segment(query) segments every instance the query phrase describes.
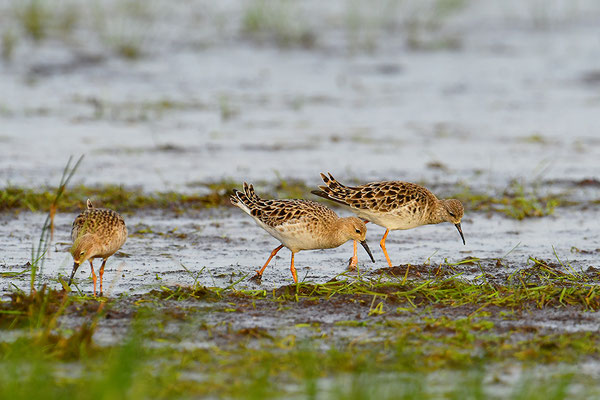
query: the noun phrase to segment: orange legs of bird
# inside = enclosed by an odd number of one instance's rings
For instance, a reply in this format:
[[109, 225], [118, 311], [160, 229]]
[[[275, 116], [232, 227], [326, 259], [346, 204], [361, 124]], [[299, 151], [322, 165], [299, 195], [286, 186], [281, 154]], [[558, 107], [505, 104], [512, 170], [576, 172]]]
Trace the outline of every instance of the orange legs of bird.
[[103, 275], [105, 266], [107, 259], [104, 259], [101, 266], [99, 271], [100, 285], [100, 296], [104, 295], [103, 294]]
[[295, 253], [293, 252], [292, 251], [291, 261], [291, 265], [290, 269], [295, 283], [298, 283], [297, 277], [297, 273], [294, 264], [294, 257]]
[[89, 262], [91, 267], [91, 271], [93, 282], [93, 291], [95, 297], [96, 295], [96, 287], [97, 279], [92, 262], [92, 259], [89, 259]]
[[383, 251], [387, 261], [390, 268], [392, 268], [392, 264], [391, 262], [385, 246], [385, 241], [387, 236], [389, 232], [389, 229], [386, 229], [386, 231], [383, 237], [380, 242], [380, 247], [381, 247]]
[[[284, 247], [283, 244], [273, 250], [270, 255], [268, 259], [264, 265], [260, 270], [256, 271], [257, 272], [255, 276], [250, 279], [260, 281], [261, 278], [264, 271], [271, 260], [278, 252], [280, 250]], [[293, 266], [293, 259], [292, 260], [292, 268]], [[292, 256], [293, 257], [293, 253]]]
[[357, 242], [355, 239], [353, 242], [353, 255], [350, 261], [350, 263], [348, 267], [349, 270], [355, 270], [357, 266], [358, 261], [357, 254]]

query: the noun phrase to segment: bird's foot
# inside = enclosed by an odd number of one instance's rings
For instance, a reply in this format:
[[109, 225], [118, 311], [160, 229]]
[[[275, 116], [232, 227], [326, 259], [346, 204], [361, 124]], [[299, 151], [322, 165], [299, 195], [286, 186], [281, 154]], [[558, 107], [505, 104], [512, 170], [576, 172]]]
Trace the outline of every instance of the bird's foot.
[[348, 270], [353, 271], [355, 271], [357, 268], [358, 261], [357, 257], [351, 257], [348, 261]]
[[259, 284], [260, 284], [262, 279], [262, 275], [258, 270], [256, 274], [257, 275], [255, 275], [248, 280], [258, 283]]

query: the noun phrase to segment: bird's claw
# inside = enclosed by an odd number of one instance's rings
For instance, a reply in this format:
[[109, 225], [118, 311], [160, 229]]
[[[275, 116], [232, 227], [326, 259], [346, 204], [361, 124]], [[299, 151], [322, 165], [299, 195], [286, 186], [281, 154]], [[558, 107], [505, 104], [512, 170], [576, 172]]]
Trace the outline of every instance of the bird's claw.
[[351, 257], [348, 261], [348, 270], [353, 271], [357, 269], [357, 266], [358, 262], [357, 258], [353, 257]]
[[262, 279], [262, 274], [261, 274], [257, 271], [256, 275], [255, 275], [248, 280], [253, 281], [260, 284]]

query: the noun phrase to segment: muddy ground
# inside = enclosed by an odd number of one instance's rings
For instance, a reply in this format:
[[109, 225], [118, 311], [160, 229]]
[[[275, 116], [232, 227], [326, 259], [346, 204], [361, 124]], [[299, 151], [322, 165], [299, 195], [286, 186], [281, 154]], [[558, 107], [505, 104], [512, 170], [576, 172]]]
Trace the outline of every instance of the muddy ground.
[[[514, 281], [519, 272], [535, 270], [540, 262], [562, 272], [580, 274], [588, 279], [590, 285], [596, 285], [600, 279], [597, 258], [600, 253], [600, 239], [593, 234], [598, 218], [596, 209], [585, 210], [565, 208], [548, 217], [518, 221], [500, 215], [468, 214], [462, 223], [468, 245], [463, 245], [454, 227], [449, 224], [422, 227], [408, 231], [395, 231], [388, 236], [387, 247], [395, 266], [390, 271], [378, 243], [384, 229], [370, 224], [367, 239], [377, 260], [373, 264], [359, 247], [359, 271], [348, 271], [347, 267], [352, 251], [351, 241], [335, 249], [300, 252], [296, 258], [299, 280], [308, 284], [324, 284], [330, 281], [359, 278], [422, 282], [455, 278], [475, 283], [506, 285]], [[122, 250], [109, 260], [105, 272], [105, 295], [127, 310], [129, 304], [153, 291], [165, 288], [202, 286], [274, 293], [293, 283], [289, 269], [289, 252], [285, 248], [270, 262], [260, 283], [249, 280], [278, 243], [237, 208], [227, 207], [177, 215], [168, 211], [154, 210], [125, 216], [130, 235]], [[352, 319], [370, 321], [372, 304], [342, 302], [319, 301], [309, 306], [301, 302], [273, 318], [269, 316], [278, 306], [270, 303], [251, 311], [220, 314], [220, 322], [229, 323], [238, 328], [256, 328], [278, 331], [297, 324], [317, 322], [331, 325], [340, 320]], [[16, 289], [28, 290], [30, 279], [24, 256], [29, 251], [45, 215], [23, 212], [3, 215], [1, 226], [7, 234], [7, 247], [2, 260], [2, 291], [5, 296]], [[549, 332], [596, 331], [600, 326], [597, 314], [586, 310], [562, 309], [538, 310], [534, 307], [507, 322], [505, 326], [526, 325]], [[62, 287], [57, 278], [67, 279], [73, 267], [68, 234], [73, 215], [59, 214], [56, 219], [56, 235], [38, 281], [58, 290]], [[482, 305], [476, 304], [461, 308], [443, 307], [426, 311], [433, 316], [466, 317]], [[87, 263], [77, 272], [75, 293], [92, 296], [92, 283]], [[231, 306], [246, 311], [247, 302]], [[385, 311], [395, 312], [396, 305], [385, 305]], [[217, 302], [209, 308], [227, 307], [226, 303]], [[539, 277], [532, 277], [532, 283], [540, 283]], [[119, 323], [124, 333], [127, 325]], [[565, 228], [576, 225], [578, 230]], [[186, 306], [199, 306], [193, 302]], [[22, 271], [23, 275], [11, 275]]]
[[[202, 285], [224, 287], [239, 280], [237, 288], [271, 290], [291, 283], [289, 250], [284, 249], [270, 262], [260, 285], [242, 277], [251, 278], [279, 243], [258, 226], [245, 214], [236, 208], [228, 207], [180, 214], [159, 210], [140, 212], [125, 216], [130, 236], [121, 251], [108, 260], [106, 272], [107, 292], [112, 296], [143, 293], [161, 286], [190, 285], [196, 282]], [[467, 213], [462, 223], [466, 241], [464, 246], [455, 228], [449, 224], [426, 226], [408, 231], [391, 232], [386, 241], [393, 264], [422, 266], [425, 278], [440, 266], [469, 280], [484, 273], [502, 280], [518, 270], [532, 265], [531, 257], [557, 264], [562, 263], [575, 271], [586, 271], [591, 267], [597, 268], [600, 251], [600, 236], [593, 234], [597, 228], [598, 210], [595, 206], [583, 211], [580, 207], [558, 209], [553, 215], [519, 221], [496, 214]], [[38, 238], [45, 214], [22, 212], [17, 214], [4, 214], [0, 220], [0, 229], [6, 233], [6, 249], [1, 258], [2, 273], [23, 271], [33, 244]], [[352, 242], [335, 249], [307, 251], [297, 254], [296, 261], [300, 281], [324, 283], [345, 271], [352, 253]], [[72, 259], [69, 253], [71, 224], [76, 214], [61, 214], [56, 217], [56, 234], [44, 265], [41, 282], [59, 287], [57, 276], [68, 276], [72, 268]], [[385, 230], [369, 223], [367, 239], [377, 261], [372, 264], [362, 247], [358, 249], [360, 273], [369, 273], [386, 266], [385, 258], [378, 244]], [[80, 268], [77, 275], [82, 293], [91, 293], [89, 264]], [[16, 286], [25, 289], [29, 283], [28, 274], [19, 277], [11, 277], [2, 287], [4, 295]], [[448, 267], [467, 259], [479, 259], [480, 265], [467, 264]], [[341, 215], [350, 215], [346, 211], [337, 209]]]

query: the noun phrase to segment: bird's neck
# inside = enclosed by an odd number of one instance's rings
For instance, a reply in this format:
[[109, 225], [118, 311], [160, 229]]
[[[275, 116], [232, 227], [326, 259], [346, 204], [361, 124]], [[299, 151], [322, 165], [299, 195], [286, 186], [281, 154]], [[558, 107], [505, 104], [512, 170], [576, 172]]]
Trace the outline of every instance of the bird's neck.
[[348, 222], [347, 218], [339, 218], [335, 223], [331, 224], [329, 234], [336, 247], [344, 243], [350, 239], [347, 234], [346, 225], [350, 222]]
[[434, 207], [432, 211], [429, 215], [429, 219], [425, 222], [428, 224], [437, 224], [446, 221], [445, 217], [446, 211], [443, 201], [444, 200], [437, 200], [433, 207]]

